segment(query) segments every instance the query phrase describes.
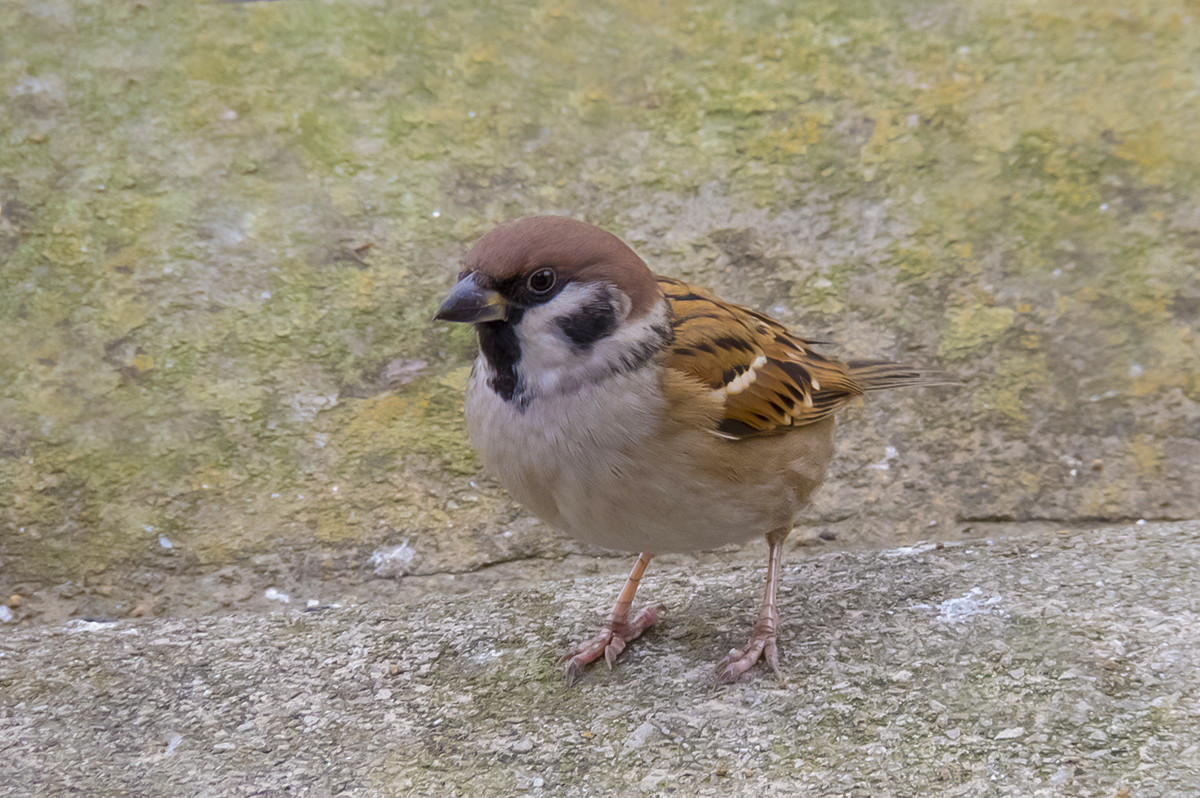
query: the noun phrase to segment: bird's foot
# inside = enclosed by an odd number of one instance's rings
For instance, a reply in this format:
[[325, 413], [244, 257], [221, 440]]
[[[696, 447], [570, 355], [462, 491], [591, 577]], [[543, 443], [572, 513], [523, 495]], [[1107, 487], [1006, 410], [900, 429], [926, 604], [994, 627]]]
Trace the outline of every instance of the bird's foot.
[[733, 649], [716, 664], [717, 677], [720, 682], [730, 684], [735, 682], [762, 658], [781, 680], [785, 678], [779, 668], [776, 640], [777, 623], [765, 623], [760, 621], [755, 627], [750, 639], [742, 649]]
[[581, 678], [585, 667], [603, 655], [605, 661], [610, 671], [617, 656], [623, 651], [627, 644], [641, 635], [644, 630], [655, 623], [664, 608], [659, 606], [642, 608], [630, 619], [612, 619], [601, 633], [579, 645], [574, 651], [564, 657], [566, 663], [566, 674], [568, 685], [573, 685]]

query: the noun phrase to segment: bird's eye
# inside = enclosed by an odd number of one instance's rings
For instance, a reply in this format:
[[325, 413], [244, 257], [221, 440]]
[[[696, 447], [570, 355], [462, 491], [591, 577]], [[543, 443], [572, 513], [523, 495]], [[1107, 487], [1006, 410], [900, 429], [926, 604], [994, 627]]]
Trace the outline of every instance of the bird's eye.
[[545, 294], [553, 288], [556, 282], [556, 273], [551, 269], [546, 268], [533, 272], [528, 279], [528, 286], [531, 291], [536, 294]]

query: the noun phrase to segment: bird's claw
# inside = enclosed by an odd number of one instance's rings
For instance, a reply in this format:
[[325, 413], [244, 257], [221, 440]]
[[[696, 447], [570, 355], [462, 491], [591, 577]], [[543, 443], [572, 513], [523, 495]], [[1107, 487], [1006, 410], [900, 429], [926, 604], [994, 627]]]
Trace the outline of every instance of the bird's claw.
[[742, 649], [733, 649], [716, 664], [717, 677], [720, 682], [727, 684], [734, 683], [761, 659], [765, 660], [776, 676], [781, 680], [785, 678], [779, 667], [776, 639], [775, 624], [771, 624], [769, 628], [764, 628], [764, 624], [758, 624], [750, 639]]
[[566, 662], [566, 677], [569, 686], [575, 684], [582, 676], [585, 667], [603, 655], [606, 664], [611, 671], [616, 659], [625, 648], [627, 644], [641, 635], [644, 630], [656, 622], [664, 608], [660, 606], [643, 608], [637, 612], [631, 620], [613, 619], [601, 633], [581, 644], [572, 652], [563, 658]]

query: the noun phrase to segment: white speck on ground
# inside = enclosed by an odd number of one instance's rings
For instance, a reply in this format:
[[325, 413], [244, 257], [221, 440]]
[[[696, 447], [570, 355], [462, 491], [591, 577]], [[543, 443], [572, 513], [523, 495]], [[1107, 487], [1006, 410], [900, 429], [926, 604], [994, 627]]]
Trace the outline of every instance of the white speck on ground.
[[67, 622], [64, 626], [70, 633], [107, 631], [113, 628], [113, 624], [101, 622], [79, 619], [75, 619]]
[[896, 458], [898, 453], [896, 448], [892, 446], [887, 446], [885, 449], [885, 456], [880, 460], [869, 465], [870, 468], [880, 470], [888, 470], [890, 467], [889, 461]]
[[380, 549], [373, 552], [369, 561], [374, 568], [374, 572], [377, 576], [395, 578], [403, 576], [409, 573], [416, 554], [415, 550], [408, 545], [408, 541], [404, 540], [400, 545], [386, 549]]
[[992, 612], [1002, 601], [1002, 596], [995, 595], [985, 599], [981, 598], [982, 590], [976, 587], [960, 597], [943, 601], [938, 606], [938, 613], [937, 620], [949, 623], [960, 623], [966, 621], [975, 616]]
[[926, 542], [919, 542], [912, 546], [897, 547], [883, 552], [883, 556], [890, 558], [911, 556], [924, 553], [935, 549], [937, 544]]
[[264, 590], [264, 597], [269, 600], [276, 601], [283, 603], [290, 603], [290, 596], [277, 590], [276, 588], [272, 587]]

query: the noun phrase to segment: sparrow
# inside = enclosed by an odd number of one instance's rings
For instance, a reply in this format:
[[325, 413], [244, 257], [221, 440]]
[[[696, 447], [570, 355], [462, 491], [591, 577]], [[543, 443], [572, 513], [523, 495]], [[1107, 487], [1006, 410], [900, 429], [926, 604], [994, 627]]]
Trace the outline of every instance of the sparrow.
[[567, 217], [537, 216], [506, 223], [484, 234], [466, 255], [457, 282], [436, 313], [436, 320], [474, 324], [479, 350], [468, 380], [464, 405], [468, 435], [485, 468], [522, 505], [546, 523], [588, 543], [638, 554], [604, 629], [565, 656], [567, 680], [574, 684], [589, 664], [603, 656], [610, 669], [625, 646], [658, 620], [663, 607], [633, 608], [634, 595], [652, 557], [662, 553], [710, 549], [765, 536], [768, 552], [765, 592], [749, 640], [717, 663], [718, 680], [732, 683], [763, 659], [779, 677], [777, 592], [782, 548], [796, 517], [822, 483], [834, 451], [834, 413], [864, 392], [936, 382], [917, 368], [880, 360], [838, 360], [767, 315], [720, 299], [694, 285], [653, 273], [630, 247], [603, 229]]

